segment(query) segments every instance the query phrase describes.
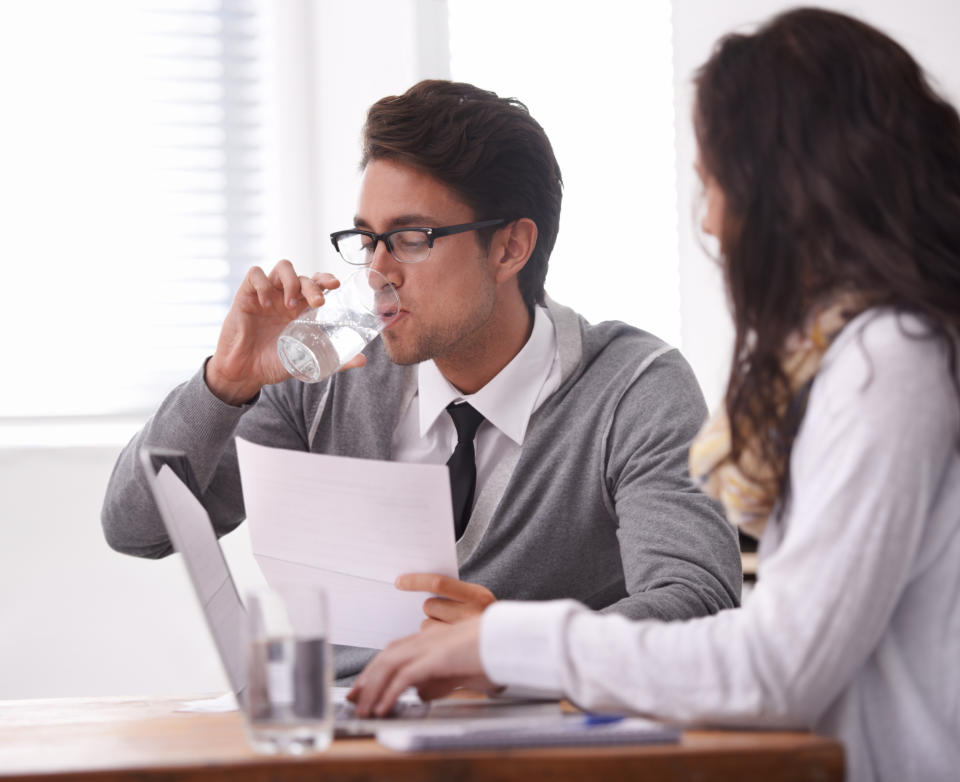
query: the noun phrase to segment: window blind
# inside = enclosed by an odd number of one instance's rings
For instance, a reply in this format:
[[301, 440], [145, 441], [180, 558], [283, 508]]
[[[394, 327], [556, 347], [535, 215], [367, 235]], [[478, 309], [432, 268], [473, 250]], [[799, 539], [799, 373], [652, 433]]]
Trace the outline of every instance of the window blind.
[[0, 252], [9, 287], [2, 311], [4, 350], [0, 419], [140, 415], [152, 410], [172, 386], [189, 378], [212, 351], [235, 289], [250, 265], [261, 262], [266, 214], [264, 151], [263, 9], [259, 0], [125, 2], [121, 0], [89, 0], [84, 3], [5, 4], [0, 9], [0, 75], [8, 118], [0, 151], [0, 211], [5, 227], [0, 232]]

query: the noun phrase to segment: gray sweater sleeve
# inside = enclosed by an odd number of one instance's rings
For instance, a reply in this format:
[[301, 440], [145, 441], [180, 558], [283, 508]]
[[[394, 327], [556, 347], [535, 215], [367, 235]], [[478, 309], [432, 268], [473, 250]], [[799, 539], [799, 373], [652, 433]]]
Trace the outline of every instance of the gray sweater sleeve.
[[671, 350], [656, 358], [627, 388], [615, 412], [606, 439], [606, 467], [605, 484], [617, 521], [627, 596], [604, 609], [634, 618], [685, 619], [736, 606], [739, 602], [742, 575], [737, 536], [732, 526], [726, 522], [718, 505], [698, 490], [691, 482], [686, 461], [690, 443], [705, 420], [706, 407], [692, 370], [677, 350]]
[[121, 452], [108, 483], [101, 515], [102, 526], [108, 544], [117, 551], [137, 556], [159, 558], [173, 551], [138, 459], [139, 449], [146, 445], [182, 450], [187, 454], [201, 491], [200, 499], [208, 512], [217, 535], [221, 536], [235, 528], [245, 517], [233, 435], [239, 434], [280, 447], [304, 449], [305, 441], [301, 428], [282, 414], [275, 402], [276, 391], [270, 386], [249, 404], [239, 407], [226, 404], [213, 395], [205, 385], [202, 368], [194, 377], [171, 392], [142, 429]]

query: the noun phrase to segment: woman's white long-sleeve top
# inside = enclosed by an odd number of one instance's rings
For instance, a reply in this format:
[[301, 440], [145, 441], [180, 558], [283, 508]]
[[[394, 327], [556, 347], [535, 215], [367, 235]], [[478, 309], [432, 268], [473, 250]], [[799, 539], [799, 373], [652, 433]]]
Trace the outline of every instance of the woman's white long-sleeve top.
[[483, 615], [480, 656], [489, 677], [496, 683], [563, 693], [585, 708], [630, 710], [691, 724], [810, 728], [843, 741], [850, 780], [957, 780], [960, 771], [960, 409], [943, 342], [917, 337], [924, 330], [917, 320], [888, 311], [868, 311], [849, 324], [826, 353], [791, 453], [789, 504], [781, 518], [769, 522], [759, 549], [758, 583], [743, 608], [681, 623], [638, 622], [595, 614], [571, 601], [495, 604]]

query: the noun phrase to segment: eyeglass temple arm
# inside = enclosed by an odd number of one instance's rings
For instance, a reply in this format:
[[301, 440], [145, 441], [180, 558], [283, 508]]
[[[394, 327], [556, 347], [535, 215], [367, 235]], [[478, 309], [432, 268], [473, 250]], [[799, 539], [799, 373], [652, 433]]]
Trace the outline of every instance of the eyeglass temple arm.
[[435, 229], [429, 229], [427, 234], [430, 239], [438, 238], [468, 231], [480, 229], [508, 223], [506, 217], [482, 221], [462, 224]]

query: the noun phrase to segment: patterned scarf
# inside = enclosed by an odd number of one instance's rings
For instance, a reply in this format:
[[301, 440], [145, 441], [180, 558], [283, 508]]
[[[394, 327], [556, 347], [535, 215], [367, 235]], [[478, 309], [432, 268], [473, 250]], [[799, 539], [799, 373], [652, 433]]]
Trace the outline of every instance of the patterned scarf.
[[[755, 434], [748, 434], [737, 463], [731, 459], [731, 429], [725, 406], [720, 408], [706, 423], [692, 443], [689, 455], [690, 473], [695, 483], [709, 496], [720, 501], [730, 522], [759, 540], [778, 498], [779, 488], [775, 471], [763, 457], [759, 439]], [[816, 308], [805, 327], [788, 338], [783, 354], [782, 366], [789, 383], [789, 395], [777, 405], [781, 418], [787, 415], [791, 402], [800, 396], [819, 370], [823, 356], [834, 338], [863, 307], [861, 300], [850, 294], [841, 294], [831, 298], [825, 306]]]

